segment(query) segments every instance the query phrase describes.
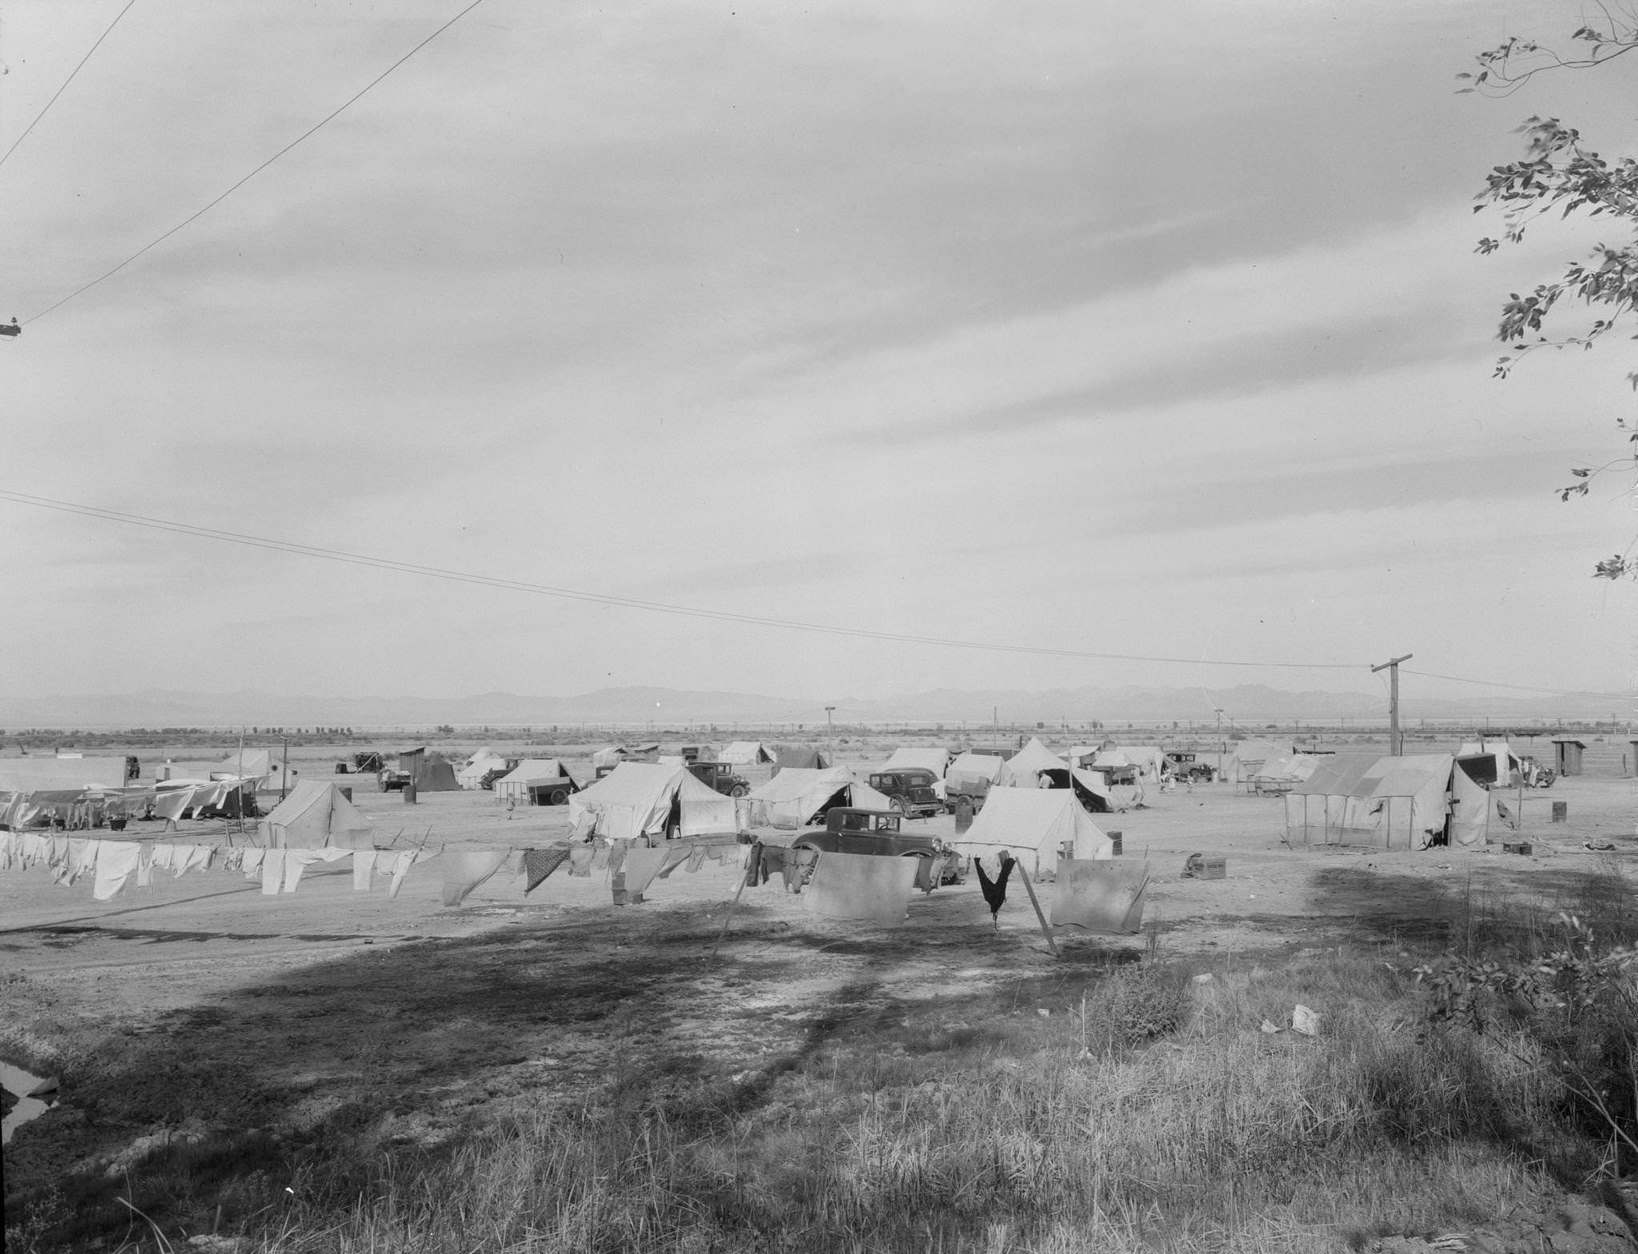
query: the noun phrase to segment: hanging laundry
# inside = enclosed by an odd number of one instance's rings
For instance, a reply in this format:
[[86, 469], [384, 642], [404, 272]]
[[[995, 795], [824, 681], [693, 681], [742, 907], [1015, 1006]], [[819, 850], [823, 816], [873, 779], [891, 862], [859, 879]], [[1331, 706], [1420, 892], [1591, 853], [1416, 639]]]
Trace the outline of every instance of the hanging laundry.
[[983, 896], [992, 913], [992, 926], [998, 929], [998, 913], [1005, 901], [1007, 882], [1017, 862], [1004, 850], [995, 856], [999, 859], [999, 869], [993, 880], [986, 868], [986, 863], [990, 862], [990, 857], [977, 858], [974, 862]]
[[94, 901], [110, 901], [124, 886], [127, 881], [139, 868], [141, 846], [135, 842], [125, 841], [102, 841], [97, 852], [93, 893]]
[[99, 842], [88, 838], [71, 838], [69, 842], [69, 859], [73, 878], [91, 872], [94, 867]]
[[532, 891], [569, 859], [569, 848], [565, 845], [541, 849], [528, 849], [523, 851], [523, 864], [526, 877], [525, 895]]
[[1070, 925], [1100, 932], [1130, 934], [1140, 931], [1145, 894], [1150, 878], [1147, 864], [1112, 860], [1073, 859], [1059, 858], [1056, 889], [1049, 920], [1055, 926]]
[[140, 888], [151, 887], [153, 878], [153, 847], [149, 845], [142, 845], [136, 873], [136, 885]]
[[421, 850], [406, 850], [395, 854], [388, 870], [390, 874], [389, 897], [395, 900], [410, 868], [421, 857]]
[[902, 857], [849, 854], [826, 852], [818, 860], [818, 865], [802, 893], [804, 911], [812, 916], [875, 923], [886, 927], [903, 924], [916, 871], [915, 860]]
[[[611, 846], [607, 844], [599, 844], [595, 850], [591, 867], [596, 870], [608, 870], [612, 851]], [[622, 843], [621, 848], [623, 857], [624, 844]]]
[[506, 861], [506, 851], [476, 851], [457, 853], [446, 852], [443, 856], [442, 902], [447, 907], [457, 906], [476, 888], [493, 876]]
[[674, 842], [662, 847], [665, 856], [657, 873], [657, 878], [668, 878], [676, 868], [692, 860], [695, 850], [689, 843]]
[[287, 849], [266, 849], [261, 869], [261, 895], [277, 895], [282, 887]]
[[282, 892], [294, 893], [307, 866], [320, 862], [333, 862], [352, 855], [354, 851], [340, 848], [299, 848], [285, 850], [284, 869], [282, 880]]
[[245, 849], [241, 865], [246, 878], [252, 880], [259, 879], [262, 866], [267, 850], [259, 846]]
[[[819, 857], [818, 851], [811, 849], [796, 849], [787, 851], [784, 862], [783, 875], [786, 890], [793, 893], [800, 892], [805, 884], [809, 881]], [[854, 855], [858, 856], [874, 856], [872, 855]]]
[[173, 870], [178, 879], [190, 870], [206, 870], [210, 865], [214, 852], [213, 847], [200, 845], [178, 845], [173, 847], [176, 851], [173, 857]]
[[[630, 848], [630, 842], [623, 840], [611, 844], [605, 865], [611, 876], [618, 874], [622, 869]], [[600, 865], [594, 860], [594, 867]]]
[[623, 886], [627, 895], [627, 900], [640, 900], [643, 893], [649, 886], [664, 863], [668, 850], [664, 848], [650, 848], [640, 845], [627, 850], [623, 868], [624, 879]]
[[353, 851], [353, 890], [358, 891], [369, 891], [378, 854], [375, 849]]
[[570, 846], [570, 866], [569, 875], [577, 877], [590, 877], [595, 851], [593, 847], [587, 844]]
[[691, 874], [699, 872], [703, 867], [711, 847], [700, 844], [695, 846], [688, 857], [686, 870]]

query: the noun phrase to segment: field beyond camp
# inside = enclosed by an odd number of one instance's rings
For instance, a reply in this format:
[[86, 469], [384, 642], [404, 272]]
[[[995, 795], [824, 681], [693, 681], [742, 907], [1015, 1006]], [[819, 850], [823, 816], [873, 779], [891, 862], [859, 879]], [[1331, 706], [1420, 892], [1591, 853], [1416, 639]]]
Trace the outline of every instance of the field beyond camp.
[[[1517, 827], [1495, 827], [1482, 850], [1287, 846], [1282, 801], [1218, 783], [1147, 794], [1145, 807], [1096, 819], [1153, 872], [1142, 931], [1126, 937], [1056, 931], [1054, 954], [1017, 882], [993, 926], [976, 882], [913, 894], [905, 924], [887, 929], [813, 920], [776, 879], [733, 900], [741, 872], [714, 862], [655, 881], [641, 905], [614, 906], [607, 877], [489, 880], [453, 909], [441, 905], [439, 876], [412, 871], [398, 896], [353, 891], [351, 871], [309, 870], [295, 895], [265, 896], [239, 872], [166, 873], [105, 903], [41, 870], [0, 872], [5, 992], [0, 1057], [61, 1084], [53, 1109], [19, 1129], [4, 1151], [8, 1250], [424, 1251], [1079, 1250], [1635, 1250], [1638, 1150], [1638, 1074], [1609, 1073], [1610, 1052], [1637, 1032], [1632, 977], [1638, 783], [1596, 755], [1588, 772], [1527, 797]], [[500, 806], [487, 792], [381, 793], [367, 776], [337, 777], [372, 821], [377, 845], [447, 851], [537, 847], [568, 835], [565, 808]], [[220, 823], [184, 821], [179, 836], [135, 823], [137, 837], [228, 843]], [[302, 778], [329, 776], [342, 750], [291, 751]], [[1193, 853], [1223, 859], [1222, 879], [1182, 878]], [[587, 780], [590, 745], [549, 751]], [[879, 762], [888, 744], [853, 742], [841, 761]], [[954, 825], [944, 816], [905, 827], [936, 832]]]

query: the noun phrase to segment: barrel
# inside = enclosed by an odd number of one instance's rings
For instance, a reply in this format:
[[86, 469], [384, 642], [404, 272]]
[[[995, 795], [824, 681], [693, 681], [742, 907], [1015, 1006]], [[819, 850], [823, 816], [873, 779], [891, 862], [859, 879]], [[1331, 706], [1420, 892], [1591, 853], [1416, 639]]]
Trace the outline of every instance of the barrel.
[[1567, 821], [1568, 802], [1564, 801], [1555, 801], [1551, 802], [1551, 821], [1555, 823], [1563, 822]]
[[415, 782], [412, 780], [405, 783], [403, 790], [403, 796], [405, 803], [413, 805], [417, 803], [417, 791]]
[[1123, 850], [1123, 833], [1120, 829], [1106, 832], [1106, 834], [1112, 842], [1112, 852], [1113, 856], [1122, 856]]

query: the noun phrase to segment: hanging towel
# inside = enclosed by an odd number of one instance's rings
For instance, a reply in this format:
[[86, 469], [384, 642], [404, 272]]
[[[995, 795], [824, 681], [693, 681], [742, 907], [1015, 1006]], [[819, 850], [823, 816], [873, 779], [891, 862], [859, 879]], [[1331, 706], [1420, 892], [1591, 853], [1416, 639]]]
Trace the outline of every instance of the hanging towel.
[[129, 878], [139, 867], [141, 846], [135, 842], [123, 841], [102, 841], [97, 852], [93, 896], [96, 901], [109, 901], [122, 889]]
[[648, 888], [663, 864], [668, 852], [665, 848], [652, 848], [638, 846], [628, 850], [623, 864], [624, 886], [629, 900], [640, 896]]
[[903, 857], [849, 854], [826, 852], [819, 858], [817, 867], [802, 894], [805, 913], [817, 917], [868, 922], [886, 926], [903, 924], [916, 870], [915, 860]]
[[286, 855], [289, 851], [282, 849], [267, 849], [261, 867], [261, 895], [277, 895], [281, 890], [284, 875]]
[[457, 853], [446, 852], [443, 856], [442, 902], [447, 907], [457, 906], [477, 887], [493, 876], [506, 861], [507, 851], [476, 851]]
[[378, 851], [371, 849], [353, 851], [353, 890], [368, 892], [371, 886], [373, 873], [378, 856]]
[[591, 845], [584, 844], [570, 846], [570, 866], [569, 875], [577, 877], [589, 877], [595, 852]]
[[532, 891], [569, 859], [569, 848], [564, 845], [541, 849], [528, 849], [523, 852], [523, 864], [526, 877], [525, 895]]
[[253, 847], [245, 850], [242, 862], [242, 869], [247, 879], [255, 880], [260, 878], [261, 869], [267, 850], [260, 847]]
[[1072, 925], [1099, 932], [1130, 934], [1140, 930], [1146, 889], [1150, 878], [1147, 864], [1121, 861], [1059, 858], [1056, 891], [1050, 914], [1052, 925]]
[[214, 851], [212, 847], [199, 845], [176, 845], [173, 857], [173, 868], [175, 876], [179, 878], [191, 869], [208, 870]]
[[307, 866], [320, 862], [333, 862], [352, 855], [354, 851], [348, 849], [326, 848], [286, 849], [282, 889], [286, 893], [294, 893]]
[[136, 883], [139, 888], [151, 886], [153, 877], [153, 847], [149, 845], [142, 845], [136, 873]]
[[611, 844], [606, 863], [600, 863], [594, 859], [593, 865], [594, 869], [605, 865], [611, 877], [620, 873], [623, 867], [630, 848], [630, 842], [623, 840]]
[[86, 838], [71, 838], [69, 842], [69, 857], [72, 878], [93, 871], [98, 846], [101, 842]]
[[[675, 842], [661, 848], [665, 855], [657, 874], [658, 878], [668, 878], [676, 868], [692, 860], [696, 848], [686, 843]], [[703, 845], [700, 849], [703, 858]]]

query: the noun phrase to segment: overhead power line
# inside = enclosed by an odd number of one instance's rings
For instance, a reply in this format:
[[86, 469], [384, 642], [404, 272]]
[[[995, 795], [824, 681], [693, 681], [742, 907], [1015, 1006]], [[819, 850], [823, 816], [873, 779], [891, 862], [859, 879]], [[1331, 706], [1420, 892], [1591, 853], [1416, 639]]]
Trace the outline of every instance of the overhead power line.
[[496, 577], [236, 532], [0, 489], [0, 500], [129, 525], [329, 561], [467, 584], [660, 613], [795, 631], [908, 644], [1012, 654], [1253, 669], [1314, 670], [1362, 670], [1365, 664], [1272, 662], [1141, 655], [968, 640], [817, 623], [659, 602], [645, 599]]
[[[1520, 685], [1475, 678], [1425, 672], [1404, 667], [1403, 674], [1514, 691], [1554, 695], [1564, 695], [1564, 689]], [[1579, 694], [1615, 700], [1631, 700], [1638, 696], [1638, 690], [1622, 694], [1594, 691]]]
[[36, 321], [48, 315], [63, 305], [115, 275], [158, 245], [181, 231], [232, 195], [243, 186], [332, 121], [485, 0], [472, 0], [466, 6], [427, 36], [342, 104], [234, 183], [202, 207], [111, 268], [62, 297], [26, 321]]
[[0, 166], [4, 165], [12, 154], [52, 107], [119, 22], [137, 0], [128, 0], [125, 5], [74, 68], [57, 90], [0, 158]]

